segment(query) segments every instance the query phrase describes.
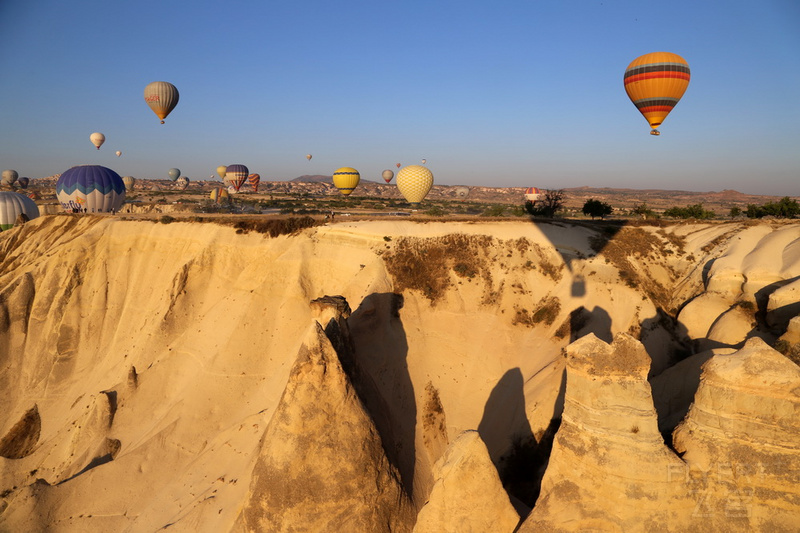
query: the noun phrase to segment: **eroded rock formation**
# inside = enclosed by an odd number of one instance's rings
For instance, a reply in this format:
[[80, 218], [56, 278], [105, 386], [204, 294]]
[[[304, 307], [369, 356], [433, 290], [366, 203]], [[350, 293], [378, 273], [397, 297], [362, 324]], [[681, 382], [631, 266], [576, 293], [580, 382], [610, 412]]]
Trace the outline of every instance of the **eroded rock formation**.
[[[395, 532], [412, 531], [415, 512], [403, 489], [398, 472], [387, 459], [379, 434], [345, 372], [333, 347], [322, 326], [315, 321], [299, 353], [283, 395], [265, 432], [239, 527], [248, 531], [306, 531], [333, 532], [350, 531]], [[335, 323], [338, 317], [334, 309], [329, 323]]]

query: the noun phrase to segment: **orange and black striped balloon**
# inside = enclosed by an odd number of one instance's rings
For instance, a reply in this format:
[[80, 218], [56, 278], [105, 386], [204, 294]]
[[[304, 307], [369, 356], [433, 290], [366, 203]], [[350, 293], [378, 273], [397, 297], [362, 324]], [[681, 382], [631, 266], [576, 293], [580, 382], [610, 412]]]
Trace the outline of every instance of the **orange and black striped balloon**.
[[679, 55], [667, 52], [656, 52], [640, 56], [630, 63], [625, 72], [624, 79], [625, 89], [630, 99], [645, 118], [652, 129], [651, 134], [658, 135], [657, 129], [682, 97], [688, 86], [690, 78], [690, 71], [688, 63]]

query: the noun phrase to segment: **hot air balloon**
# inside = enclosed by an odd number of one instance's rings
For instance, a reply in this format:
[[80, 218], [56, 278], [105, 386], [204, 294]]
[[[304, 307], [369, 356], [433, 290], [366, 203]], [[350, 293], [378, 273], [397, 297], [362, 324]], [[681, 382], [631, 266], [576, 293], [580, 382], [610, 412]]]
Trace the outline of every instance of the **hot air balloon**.
[[260, 175], [256, 173], [255, 173], [248, 175], [248, 181], [249, 185], [253, 188], [253, 192], [257, 192], [260, 181]]
[[402, 168], [397, 174], [396, 179], [397, 187], [406, 200], [413, 206], [418, 205], [426, 196], [430, 190], [433, 184], [433, 174], [428, 168], [420, 165], [410, 165]]
[[156, 81], [147, 85], [144, 90], [144, 98], [146, 103], [161, 120], [161, 124], [165, 124], [164, 120], [176, 106], [179, 100], [179, 93], [177, 89], [173, 84], [162, 81]]
[[396, 163], [396, 167], [399, 168], [401, 167], [401, 163], [397, 162], [399, 163]]
[[225, 176], [223, 180], [226, 184], [233, 187], [236, 192], [238, 192], [240, 188], [247, 179], [249, 172], [248, 168], [244, 165], [240, 164], [235, 164], [227, 166]]
[[312, 154], [307, 154], [306, 157], [306, 158], [309, 162], [312, 158]]
[[678, 102], [688, 87], [690, 76], [690, 70], [687, 62], [679, 55], [666, 52], [656, 52], [640, 56], [630, 63], [624, 74], [624, 84], [626, 92], [633, 103], [639, 110], [652, 128], [651, 135], [660, 135], [658, 128], [666, 117]]
[[230, 196], [229, 195], [228, 190], [222, 187], [217, 187], [211, 190], [210, 199], [216, 203], [220, 203], [225, 200], [229, 200]]
[[535, 202], [540, 201], [544, 198], [545, 191], [541, 189], [536, 187], [530, 187], [525, 190], [524, 196], [527, 201]]
[[0, 231], [4, 231], [12, 228], [20, 215], [25, 215], [29, 221], [36, 218], [40, 215], [38, 207], [33, 200], [26, 196], [15, 192], [0, 192]]
[[56, 195], [63, 208], [68, 212], [85, 209], [87, 213], [108, 212], [119, 210], [125, 199], [125, 186], [123, 180], [114, 170], [98, 165], [82, 165], [70, 168], [60, 176], [56, 184]]
[[0, 180], [0, 184], [6, 187], [12, 187], [14, 182], [18, 179], [18, 174], [16, 170], [9, 169], [3, 170], [2, 175], [2, 179]]
[[122, 178], [126, 191], [132, 191], [134, 188], [135, 182], [135, 178], [132, 176], [124, 176]]
[[180, 176], [176, 182], [180, 190], [185, 190], [188, 186], [189, 182], [189, 178], [185, 176]]
[[390, 170], [387, 169], [382, 172], [382, 176], [386, 183], [388, 183], [392, 180], [394, 176], [394, 172]]
[[460, 186], [455, 188], [455, 194], [457, 198], [462, 199], [466, 199], [468, 196], [470, 191], [469, 187], [464, 186]]
[[350, 195], [357, 186], [360, 181], [360, 174], [356, 169], [349, 167], [343, 167], [336, 170], [333, 174], [333, 185], [345, 196]]
[[217, 167], [216, 171], [220, 178], [224, 180], [226, 173], [227, 165], [221, 165]]
[[104, 134], [97, 132], [95, 132], [90, 135], [90, 140], [95, 147], [99, 150], [101, 145], [105, 142], [105, 138]]
[[28, 185], [29, 185], [30, 179], [27, 177], [20, 177], [17, 181], [22, 189], [27, 189]]
[[168, 176], [172, 181], [176, 181], [182, 172], [177, 168], [171, 168], [168, 172]]
[[426, 164], [427, 160], [423, 158], [421, 161], [421, 162], [423, 165]]
[[120, 157], [122, 154], [122, 152], [118, 150], [115, 153], [117, 157]]

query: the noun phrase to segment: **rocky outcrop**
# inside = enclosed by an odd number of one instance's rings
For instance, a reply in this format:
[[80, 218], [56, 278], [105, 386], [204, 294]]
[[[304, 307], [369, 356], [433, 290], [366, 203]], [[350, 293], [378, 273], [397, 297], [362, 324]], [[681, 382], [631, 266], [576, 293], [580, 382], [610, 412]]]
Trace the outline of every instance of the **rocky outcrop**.
[[512, 533], [519, 522], [519, 517], [502, 486], [496, 469], [490, 458], [486, 447], [477, 431], [465, 431], [458, 437], [434, 466], [433, 472], [435, 481], [429, 500], [421, 510], [413, 533]]
[[736, 354], [715, 356], [704, 365], [702, 379], [689, 413], [674, 435], [674, 445], [688, 465], [687, 488], [695, 497], [694, 521], [710, 531], [796, 531], [800, 511], [800, 368], [757, 338], [753, 338]]
[[642, 344], [626, 334], [617, 334], [611, 346], [590, 334], [567, 347], [566, 393], [561, 425], [556, 436], [547, 470], [543, 478], [540, 498], [519, 532], [596, 530], [601, 531], [649, 531], [668, 530], [679, 516], [691, 513], [692, 505], [689, 495], [681, 492], [685, 465], [664, 443], [660, 433], [647, 379], [650, 362]]
[[702, 373], [692, 408], [674, 434], [674, 445], [681, 458], [662, 444], [646, 379], [647, 357], [639, 343], [626, 335], [617, 335], [610, 346], [593, 337], [584, 337], [567, 348], [567, 385], [563, 418], [543, 482], [541, 497], [520, 532], [549, 531], [790, 531], [796, 528], [796, 517], [800, 515], [800, 451], [800, 368], [757, 338], [750, 339], [739, 352], [713, 355], [702, 367]]
[[[414, 521], [414, 510], [401, 485], [398, 472], [387, 459], [377, 430], [344, 370], [332, 345], [321, 325], [315, 321], [298, 355], [285, 390], [265, 432], [246, 501], [237, 528], [249, 531], [351, 531], [394, 532], [411, 531]], [[331, 323], [338, 318], [332, 313]]]

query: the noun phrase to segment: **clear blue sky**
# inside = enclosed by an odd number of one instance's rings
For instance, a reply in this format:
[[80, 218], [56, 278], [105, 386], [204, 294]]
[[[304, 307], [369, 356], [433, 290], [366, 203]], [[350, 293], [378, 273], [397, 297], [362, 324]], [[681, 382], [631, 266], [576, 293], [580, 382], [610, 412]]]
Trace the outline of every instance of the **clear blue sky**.
[[[712, 191], [730, 189], [759, 194], [800, 196], [800, 2], [796, 0], [679, 0], [664, 2], [633, 0], [405, 1], [291, 0], [215, 1], [139, 0], [0, 0], [0, 167], [16, 169], [21, 176], [42, 177], [60, 173], [76, 164], [94, 163], [140, 178], [166, 178], [169, 167], [178, 167], [193, 180], [209, 179], [219, 164], [243, 163], [266, 180], [288, 180], [304, 174], [331, 174], [340, 166], [354, 166], [365, 178], [378, 181], [382, 170], [426, 160], [438, 184], [559, 188], [580, 186], [649, 188]], [[625, 95], [622, 79], [625, 68], [637, 55], [665, 50], [685, 57], [693, 74], [686, 94], [661, 127], [661, 137], [649, 136], [649, 126]], [[143, 100], [144, 85], [157, 80], [170, 81], [180, 90], [180, 103], [162, 126]], [[91, 145], [89, 135], [98, 130], [108, 138], [99, 152]]]

